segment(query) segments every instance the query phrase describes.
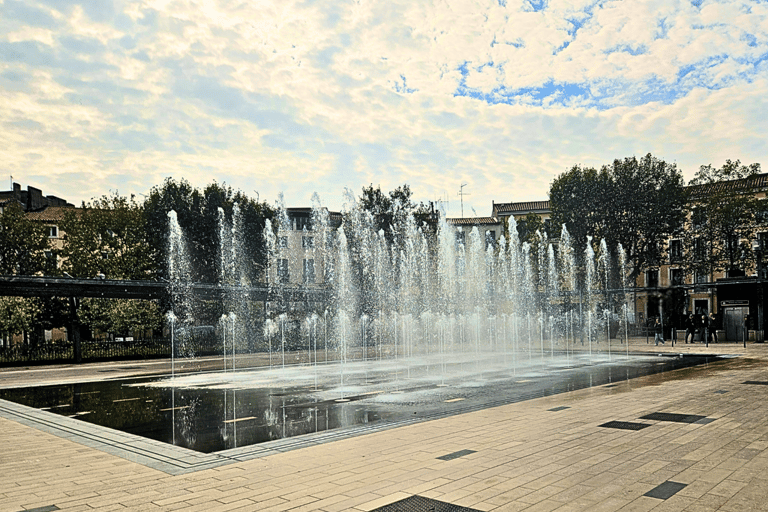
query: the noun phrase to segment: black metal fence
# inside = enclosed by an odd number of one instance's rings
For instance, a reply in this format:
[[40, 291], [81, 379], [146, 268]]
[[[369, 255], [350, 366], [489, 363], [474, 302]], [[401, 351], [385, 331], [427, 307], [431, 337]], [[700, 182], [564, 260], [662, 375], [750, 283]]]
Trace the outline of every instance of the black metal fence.
[[[124, 341], [112, 341], [90, 340], [81, 341], [82, 362], [90, 362], [112, 360], [167, 358], [171, 356], [171, 338], [155, 338], [151, 339]], [[74, 343], [67, 341], [57, 341], [37, 345], [17, 344], [10, 347], [0, 347], [0, 366], [11, 366], [60, 363], [71, 363], [75, 361]], [[185, 339], [175, 347], [177, 356], [202, 355], [208, 355], [222, 353], [221, 343], [213, 337], [205, 336]]]

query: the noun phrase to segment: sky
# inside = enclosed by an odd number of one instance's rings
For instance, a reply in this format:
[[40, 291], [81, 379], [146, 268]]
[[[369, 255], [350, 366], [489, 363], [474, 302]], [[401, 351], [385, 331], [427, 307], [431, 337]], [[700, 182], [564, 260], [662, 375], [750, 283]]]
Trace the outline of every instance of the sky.
[[230, 0], [0, 0], [0, 190], [8, 190], [11, 180], [77, 204], [110, 193], [141, 196], [170, 177], [202, 188], [215, 181], [272, 204], [282, 191], [286, 206], [309, 206], [314, 192], [330, 209], [341, 209], [346, 187], [359, 197], [362, 187], [373, 184], [387, 191], [408, 183], [416, 201], [440, 201], [450, 217], [463, 216], [489, 216], [493, 202], [546, 200], [551, 181], [575, 165], [600, 167], [618, 158], [650, 154], [677, 165], [688, 181], [701, 165], [721, 166], [726, 159], [765, 163], [768, 128], [768, 3], [764, 0], [604, 0]]

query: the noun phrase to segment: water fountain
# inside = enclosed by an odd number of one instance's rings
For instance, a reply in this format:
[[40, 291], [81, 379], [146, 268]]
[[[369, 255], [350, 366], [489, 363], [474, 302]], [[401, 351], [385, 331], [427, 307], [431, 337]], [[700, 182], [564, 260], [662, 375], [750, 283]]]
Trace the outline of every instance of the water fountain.
[[[620, 313], [626, 325], [629, 308], [624, 293], [626, 265], [622, 248], [616, 250], [618, 269], [611, 269], [608, 245], [601, 240], [597, 257], [589, 237], [579, 265], [568, 230], [563, 226], [558, 240], [550, 240], [545, 232], [537, 232], [531, 242], [520, 240], [514, 218], [509, 218], [508, 233], [496, 241], [474, 227], [468, 231], [452, 227], [442, 217], [435, 230], [409, 215], [396, 215], [387, 230], [376, 228], [373, 217], [356, 204], [353, 194], [346, 192], [343, 225], [334, 228], [317, 195], [313, 195], [310, 225], [294, 226], [280, 197], [274, 222], [267, 219], [263, 237], [267, 255], [263, 276], [242, 275], [239, 212], [235, 206], [231, 222], [219, 211], [220, 256], [220, 283], [227, 286], [221, 332], [224, 360], [231, 353], [230, 372], [204, 377], [175, 377], [172, 386], [213, 386], [226, 389], [304, 389], [308, 400], [342, 404], [362, 399], [382, 403], [415, 389], [447, 390], [498, 383], [511, 377], [549, 375], [552, 371], [607, 363], [611, 359], [610, 319]], [[301, 235], [304, 258], [313, 258], [312, 277], [319, 282], [303, 285], [327, 290], [326, 304], [300, 304], [289, 301], [289, 288], [299, 286], [288, 277], [299, 256], [288, 240]], [[248, 299], [238, 288], [259, 281], [267, 283], [271, 298], [259, 309], [258, 336], [262, 341], [249, 350], [236, 350], [236, 340], [254, 320], [248, 318]], [[189, 317], [190, 308], [181, 293], [175, 293], [173, 309], [176, 317]], [[174, 272], [172, 290], [185, 290], [184, 272]], [[183, 238], [172, 225], [174, 249], [183, 247]], [[249, 358], [248, 366], [236, 360], [262, 351], [267, 358]], [[611, 291], [611, 271], [623, 281]], [[274, 341], [281, 345], [277, 361], [273, 356]], [[318, 357], [318, 341], [325, 355], [321, 363]], [[172, 329], [186, 323], [178, 319]], [[178, 253], [173, 265], [180, 268]], [[619, 313], [610, 312], [613, 303]]]

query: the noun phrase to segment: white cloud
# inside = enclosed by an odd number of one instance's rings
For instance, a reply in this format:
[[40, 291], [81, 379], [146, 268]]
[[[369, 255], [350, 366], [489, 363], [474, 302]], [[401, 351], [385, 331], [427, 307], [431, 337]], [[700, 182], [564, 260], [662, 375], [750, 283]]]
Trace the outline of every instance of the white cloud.
[[[761, 159], [759, 137], [765, 133], [765, 55], [768, 51], [768, 9], [765, 4], [743, 1], [705, 2], [700, 9], [691, 4], [646, 0], [608, 2], [552, 0], [539, 12], [520, 1], [505, 3], [456, 0], [425, 3], [400, 0], [339, 2], [269, 1], [236, 3], [125, 0], [112, 16], [96, 16], [86, 7], [57, 8], [31, 1], [25, 10], [12, 3], [0, 5], [0, 96], [3, 168], [23, 183], [26, 175], [48, 177], [57, 194], [78, 202], [111, 189], [143, 193], [169, 175], [203, 186], [214, 177], [265, 198], [284, 188], [288, 204], [306, 204], [315, 189], [329, 204], [340, 206], [341, 190], [375, 183], [389, 190], [407, 181], [420, 201], [442, 196], [454, 199], [461, 183], [469, 183], [468, 202], [485, 216], [492, 201], [544, 199], [551, 179], [574, 164], [600, 165], [616, 158], [649, 152], [680, 164], [689, 176], [703, 163], [717, 164], [727, 158], [753, 161]], [[47, 183], [31, 183], [49, 193]]]

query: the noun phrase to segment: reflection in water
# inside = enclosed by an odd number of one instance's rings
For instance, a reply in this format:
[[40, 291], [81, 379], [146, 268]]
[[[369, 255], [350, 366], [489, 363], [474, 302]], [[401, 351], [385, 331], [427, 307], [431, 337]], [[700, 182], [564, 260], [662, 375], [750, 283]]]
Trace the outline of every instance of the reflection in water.
[[489, 372], [479, 375], [472, 370], [460, 375], [460, 367], [455, 369], [451, 379], [446, 380], [442, 362], [412, 371], [410, 380], [401, 379], [391, 388], [386, 387], [391, 375], [364, 368], [356, 374], [346, 368], [344, 401], [339, 400], [338, 380], [329, 374], [316, 385], [317, 373], [304, 367], [305, 381], [284, 374], [282, 380], [270, 370], [177, 376], [173, 379], [163, 378], [94, 382], [55, 386], [0, 390], [1, 398], [145, 437], [207, 453], [323, 431], [384, 421], [392, 422], [441, 416], [614, 382], [618, 377], [628, 379], [711, 361], [714, 357], [640, 357], [621, 363], [550, 368], [524, 373], [520, 371]]

